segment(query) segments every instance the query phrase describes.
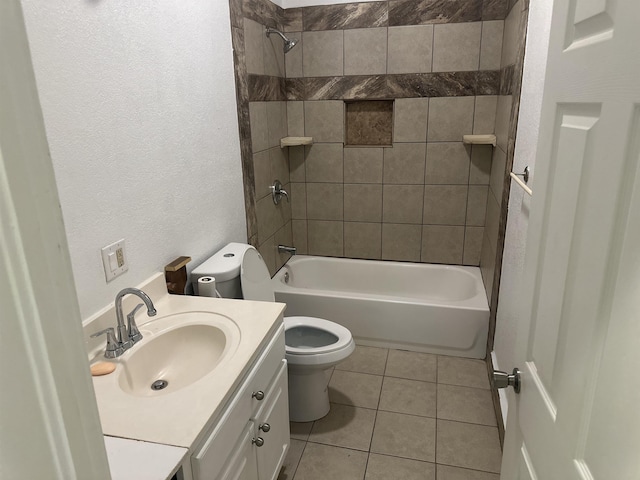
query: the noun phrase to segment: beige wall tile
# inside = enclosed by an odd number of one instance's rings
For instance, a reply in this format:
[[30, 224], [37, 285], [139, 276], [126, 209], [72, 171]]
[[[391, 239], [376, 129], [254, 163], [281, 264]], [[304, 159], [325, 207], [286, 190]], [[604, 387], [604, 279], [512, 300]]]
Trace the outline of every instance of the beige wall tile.
[[420, 262], [422, 225], [397, 224], [383, 223], [382, 228], [382, 259], [386, 260], [409, 261]]
[[382, 185], [378, 184], [344, 184], [344, 220], [358, 222], [382, 222]]
[[[371, 444], [371, 452], [412, 459], [435, 462], [435, 439], [436, 419], [396, 413], [379, 411], [376, 418], [374, 434]], [[402, 432], [401, 436], [396, 432]]]
[[493, 147], [489, 145], [476, 145], [472, 146], [470, 173], [469, 176], [469, 184], [475, 184], [488, 185], [489, 183], [491, 170]]
[[342, 76], [344, 72], [343, 67], [343, 30], [333, 30], [331, 31], [311, 31], [303, 32], [302, 36], [303, 42], [303, 73], [305, 77]]
[[470, 153], [470, 148], [466, 146], [461, 142], [436, 142], [427, 144], [425, 184], [467, 184], [469, 179]]
[[499, 70], [501, 66], [504, 20], [497, 20], [495, 21], [488, 21], [482, 22], [482, 34], [480, 60], [480, 70]]
[[383, 185], [383, 223], [398, 223], [421, 224], [423, 206], [421, 202], [424, 195], [424, 185]]
[[509, 125], [511, 114], [512, 102], [512, 98], [511, 94], [506, 96], [499, 96], [496, 113], [495, 132], [497, 139], [497, 146], [506, 152], [508, 139]]
[[343, 194], [343, 185], [330, 183], [306, 183], [307, 195], [307, 218], [314, 220], [343, 220], [344, 205]]
[[285, 76], [285, 58], [282, 39], [276, 34], [271, 34], [268, 38], [266, 35], [266, 28], [265, 30], [263, 40], [264, 62], [265, 74], [270, 76], [283, 77]]
[[269, 134], [267, 120], [266, 102], [250, 102], [249, 106], [250, 122], [251, 128], [252, 150], [254, 154], [260, 151], [265, 150], [269, 147]]
[[387, 69], [389, 74], [409, 73], [424, 73], [431, 72], [433, 35], [433, 25], [418, 25], [415, 26], [390, 27], [388, 33], [388, 67]]
[[288, 221], [285, 225], [276, 232], [274, 236], [274, 244], [275, 265], [276, 271], [280, 269], [286, 262], [291, 256], [289, 253], [280, 253], [277, 248], [278, 244], [279, 245], [293, 246], [292, 225], [291, 221]]
[[490, 305], [493, 287], [493, 280], [495, 272], [495, 262], [496, 258], [495, 247], [491, 242], [487, 236], [486, 227], [485, 229], [481, 253], [480, 266], [481, 273], [484, 286], [487, 296], [487, 300]]
[[381, 223], [344, 222], [344, 256], [352, 258], [381, 259]]
[[284, 55], [285, 61], [285, 66], [286, 78], [298, 78], [303, 76], [303, 65], [302, 61], [303, 57], [303, 36], [301, 32], [292, 32], [291, 34], [287, 34], [287, 37], [291, 39], [294, 38], [298, 40], [298, 44], [291, 50]]
[[258, 222], [258, 243], [262, 244], [278, 230], [283, 225], [278, 220], [280, 217], [278, 212], [270, 196], [266, 196], [256, 201], [256, 211]]
[[461, 71], [469, 71], [478, 70], [479, 64], [482, 22], [472, 22], [470, 23], [460, 23], [440, 24], [434, 26], [433, 61], [433, 71], [438, 72]]
[[424, 178], [426, 151], [426, 143], [398, 143], [389, 148], [384, 148], [384, 171], [383, 182], [386, 184], [422, 184]]
[[254, 183], [256, 195], [256, 199], [259, 199], [267, 195], [270, 195], [270, 191], [269, 187], [272, 183], [269, 151], [265, 150], [257, 153], [253, 155], [254, 177]]
[[518, 1], [520, 3], [512, 8], [504, 22], [504, 28], [501, 63], [501, 68], [515, 64], [517, 56], [518, 48], [520, 41], [520, 27], [522, 7], [522, 1]]
[[292, 182], [291, 185], [290, 199], [293, 219], [307, 219], [306, 206], [306, 183], [298, 183]]
[[465, 227], [465, 236], [463, 258], [463, 264], [471, 266], [479, 266], [480, 263], [482, 246], [484, 235], [484, 227]]
[[280, 139], [287, 136], [287, 115], [286, 102], [282, 101], [278, 101], [276, 102], [266, 102], [266, 112], [268, 132], [268, 137], [269, 147], [280, 147]]
[[303, 255], [308, 253], [307, 240], [307, 220], [300, 220], [292, 219], [292, 238], [293, 244], [297, 249], [297, 253]]
[[290, 181], [295, 182], [303, 182], [306, 180], [305, 167], [305, 146], [296, 146], [294, 147], [288, 147], [289, 153], [290, 177]]
[[287, 123], [288, 127], [287, 132], [287, 136], [304, 136], [304, 129], [305, 125], [304, 120], [304, 102], [300, 101], [286, 101], [287, 111]]
[[463, 255], [464, 231], [464, 226], [453, 226], [423, 225], [421, 262], [452, 264], [461, 264]]
[[490, 187], [499, 204], [502, 200], [503, 191], [505, 179], [506, 162], [507, 160], [506, 155], [501, 148], [494, 148], [491, 170], [490, 181]]
[[475, 97], [440, 97], [440, 98], [430, 98], [429, 110], [428, 131], [427, 138], [429, 142], [444, 141], [461, 141], [463, 135], [472, 133], [475, 102]]
[[488, 191], [488, 187], [480, 185], [469, 186], [468, 198], [467, 201], [466, 224], [468, 226], [485, 226], [486, 209]]
[[495, 125], [498, 96], [477, 96], [475, 102], [475, 107], [473, 131], [474, 134], [487, 134], [495, 132]]
[[265, 263], [268, 269], [271, 276], [275, 274], [276, 270], [275, 245], [275, 239], [273, 235], [267, 239], [259, 244], [258, 248], [257, 248]]
[[245, 60], [248, 74], [256, 74], [261, 75], [265, 74], [263, 46], [263, 37], [265, 37], [266, 30], [264, 26], [250, 19], [244, 18]]
[[271, 185], [276, 178], [283, 184], [289, 183], [290, 179], [290, 172], [288, 158], [288, 149], [281, 149], [279, 146], [269, 149]]
[[306, 480], [325, 480], [329, 478], [344, 480], [361, 480], [364, 476], [368, 456], [366, 452], [361, 452], [350, 449], [331, 446], [314, 443], [308, 443], [306, 446], [296, 472], [296, 478]]
[[487, 213], [485, 223], [485, 233], [488, 237], [491, 243], [492, 249], [496, 252], [497, 246], [499, 225], [500, 219], [500, 206], [490, 189], [487, 199]]
[[408, 98], [406, 99], [396, 99], [394, 103], [394, 128], [393, 132], [394, 142], [426, 142], [428, 108], [429, 98]]
[[468, 189], [468, 185], [425, 185], [423, 223], [427, 225], [464, 225], [467, 203]]
[[305, 135], [313, 138], [315, 142], [344, 142], [344, 102], [331, 100], [324, 101], [308, 101], [304, 102], [305, 130]]
[[343, 182], [343, 148], [342, 144], [334, 143], [336, 144], [316, 144], [305, 147], [306, 182]]
[[344, 252], [343, 245], [343, 222], [339, 221], [326, 221], [308, 220], [307, 235], [308, 233], [308, 253], [312, 255], [343, 256]]
[[438, 447], [436, 461], [440, 463], [489, 472], [499, 473], [502, 456], [497, 428], [493, 427], [443, 420], [438, 420], [437, 427], [437, 443]]
[[387, 51], [387, 28], [364, 28], [360, 29], [350, 29], [344, 31], [344, 75], [362, 75], [381, 74], [386, 73]]
[[373, 148], [369, 147], [361, 148], [351, 147], [353, 148], [344, 148], [344, 181], [350, 183], [381, 183], [383, 175], [383, 148]]

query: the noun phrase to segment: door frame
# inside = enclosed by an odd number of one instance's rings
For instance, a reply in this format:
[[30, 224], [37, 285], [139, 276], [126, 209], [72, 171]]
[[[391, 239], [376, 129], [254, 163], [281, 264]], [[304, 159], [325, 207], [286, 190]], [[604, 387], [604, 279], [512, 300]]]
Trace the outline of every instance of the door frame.
[[69, 479], [108, 479], [110, 475], [99, 416], [85, 350], [80, 315], [65, 232], [36, 84], [20, 0], [0, 1], [0, 64], [6, 68], [0, 68], [0, 264], [0, 304], [2, 308], [0, 327], [0, 357], [3, 391], [0, 418], [0, 476]]

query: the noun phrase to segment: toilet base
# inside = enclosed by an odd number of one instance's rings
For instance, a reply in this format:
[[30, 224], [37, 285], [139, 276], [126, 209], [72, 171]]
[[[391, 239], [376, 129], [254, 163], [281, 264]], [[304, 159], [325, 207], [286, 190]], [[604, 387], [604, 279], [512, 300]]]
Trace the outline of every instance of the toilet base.
[[328, 381], [324, 371], [328, 368], [321, 369], [321, 368], [300, 369], [289, 365], [288, 371], [289, 387], [289, 412], [290, 420], [294, 422], [308, 422], [316, 420], [327, 415], [330, 409], [328, 389]]

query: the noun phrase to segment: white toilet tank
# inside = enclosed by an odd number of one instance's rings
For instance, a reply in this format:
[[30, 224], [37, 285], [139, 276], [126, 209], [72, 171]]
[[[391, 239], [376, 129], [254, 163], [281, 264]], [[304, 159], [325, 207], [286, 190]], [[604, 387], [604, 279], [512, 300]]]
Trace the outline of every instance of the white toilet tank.
[[243, 256], [247, 249], [252, 248], [249, 244], [231, 242], [228, 244], [204, 262], [191, 271], [191, 279], [195, 294], [198, 295], [198, 279], [202, 277], [214, 277], [216, 281], [216, 288], [222, 297], [239, 299], [243, 298], [240, 277], [240, 271]]

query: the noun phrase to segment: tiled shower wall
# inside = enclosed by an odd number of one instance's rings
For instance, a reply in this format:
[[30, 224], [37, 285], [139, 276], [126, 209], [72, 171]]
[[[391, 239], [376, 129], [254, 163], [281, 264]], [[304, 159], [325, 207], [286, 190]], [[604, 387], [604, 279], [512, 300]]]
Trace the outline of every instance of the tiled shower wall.
[[[290, 148], [293, 231], [294, 245], [309, 254], [453, 264], [479, 265], [491, 164], [491, 147], [481, 146], [472, 149], [461, 142], [464, 134], [494, 132], [504, 14], [482, 9], [482, 2], [468, 1], [438, 7], [432, 2], [390, 2], [338, 5], [287, 10], [287, 33], [302, 42], [285, 57], [289, 100], [287, 106], [289, 135], [314, 137], [313, 146]], [[393, 144], [387, 147], [344, 147], [344, 99], [394, 99]]]
[[[273, 273], [287, 258], [276, 253], [276, 244], [293, 242], [300, 253], [367, 258], [478, 265], [485, 238], [485, 216], [490, 195], [492, 147], [467, 147], [460, 142], [464, 133], [493, 133], [499, 97], [504, 22], [509, 0], [460, 0], [443, 3], [426, 0], [395, 0], [282, 10], [266, 0], [231, 0], [239, 111], [249, 238], [259, 248]], [[387, 147], [344, 147], [344, 100], [389, 99], [395, 100], [393, 144]], [[264, 36], [264, 25], [282, 28], [290, 36], [301, 40], [285, 57], [280, 38]], [[277, 177], [291, 194], [291, 204], [272, 205], [268, 186]], [[279, 137], [288, 135], [313, 136], [313, 146], [278, 149]]]

